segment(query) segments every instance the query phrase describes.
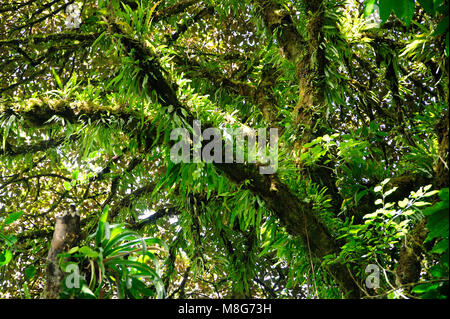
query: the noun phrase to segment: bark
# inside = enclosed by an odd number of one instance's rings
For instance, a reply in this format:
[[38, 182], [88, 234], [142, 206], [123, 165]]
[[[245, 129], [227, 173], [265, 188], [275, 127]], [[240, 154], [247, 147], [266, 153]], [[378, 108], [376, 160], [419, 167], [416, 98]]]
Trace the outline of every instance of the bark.
[[[300, 200], [287, 186], [278, 179], [276, 175], [261, 175], [254, 166], [235, 164], [216, 164], [216, 167], [221, 171], [231, 180], [239, 184], [243, 184], [245, 180], [250, 180], [248, 188], [255, 194], [259, 195], [264, 201], [269, 209], [275, 213], [290, 234], [301, 238], [303, 242], [317, 259], [322, 260], [327, 255], [339, 252], [339, 247], [335, 240], [323, 224], [314, 213], [311, 204]], [[356, 284], [353, 280], [346, 266], [341, 264], [333, 264], [326, 267], [331, 276], [334, 278], [346, 297], [351, 298], [359, 298], [359, 290]]]
[[435, 186], [438, 188], [444, 188], [449, 187], [449, 169], [450, 165], [449, 158], [449, 111], [447, 110], [446, 114], [442, 118], [435, 128], [437, 133], [439, 146], [439, 161], [435, 170]]
[[[283, 183], [274, 175], [259, 175], [259, 168], [255, 165], [234, 165], [216, 164], [216, 167], [228, 177], [238, 183], [242, 183], [246, 180], [253, 181], [248, 187], [254, 194], [258, 195], [266, 201], [268, 206], [280, 219], [287, 229], [289, 233], [295, 236], [300, 235], [306, 245], [308, 235], [312, 254], [320, 259], [329, 254], [337, 252], [338, 246], [323, 224], [319, 222], [313, 214], [310, 204], [303, 202], [292, 193], [287, 185]], [[22, 115], [28, 120], [33, 120], [42, 126], [55, 113], [71, 121], [76, 122], [80, 115], [84, 114], [89, 118], [97, 119], [104, 117], [109, 117], [107, 109], [102, 110], [92, 105], [88, 107], [78, 106], [62, 100], [59, 104], [55, 101], [34, 99], [34, 103], [21, 111], [15, 103], [4, 103], [3, 111], [12, 111], [18, 116]], [[155, 60], [149, 61], [143, 57], [152, 57], [151, 52], [144, 48], [138, 41], [123, 39], [127, 48], [136, 53], [135, 58], [142, 62], [142, 69], [152, 74], [148, 82], [149, 90], [153, 89], [160, 93], [159, 98], [160, 103], [166, 106], [170, 105], [174, 106], [174, 112], [178, 112], [179, 116], [184, 116], [180, 110], [182, 106], [170, 85], [165, 79]], [[358, 288], [353, 284], [351, 276], [343, 265], [329, 266], [330, 274], [334, 277], [345, 294], [351, 297], [358, 297]], [[122, 119], [126, 123], [130, 123], [123, 128], [129, 133], [134, 134], [138, 133], [136, 128], [139, 116], [130, 112], [116, 112], [115, 116]], [[195, 118], [188, 112], [185, 117], [188, 122]]]
[[404, 245], [401, 250], [398, 264], [396, 271], [397, 280], [399, 285], [406, 284], [415, 283], [419, 280], [421, 269], [421, 255], [423, 251], [423, 244], [427, 236], [428, 232], [426, 228], [426, 218], [424, 218], [409, 232]]
[[46, 285], [43, 297], [47, 299], [57, 299], [59, 296], [61, 288], [61, 284], [64, 277], [64, 274], [60, 268], [58, 255], [68, 250], [72, 247], [75, 246], [79, 239], [80, 235], [80, 216], [75, 214], [69, 214], [57, 218], [53, 237], [47, 258], [46, 275]]
[[[301, 152], [303, 144], [312, 140], [317, 134], [316, 129], [317, 115], [321, 110], [324, 103], [324, 88], [323, 84], [324, 68], [326, 63], [325, 52], [320, 45], [323, 38], [322, 32], [324, 11], [324, 5], [321, 0], [305, 1], [305, 11], [310, 15], [307, 25], [307, 37], [303, 38], [299, 33], [289, 13], [280, 4], [270, 0], [255, 0], [259, 7], [263, 21], [270, 31], [277, 34], [277, 43], [284, 57], [294, 64], [299, 82], [299, 96], [297, 104], [294, 110], [296, 120], [295, 124], [302, 130], [302, 136], [295, 146], [296, 150]], [[283, 184], [275, 177], [262, 177], [259, 182], [254, 182], [254, 192], [263, 197], [271, 210], [275, 212], [291, 234], [300, 236], [303, 242], [308, 244], [314, 256], [322, 260], [324, 256], [339, 252], [339, 246], [336, 241], [329, 233], [327, 229], [314, 214], [312, 208], [309, 204], [302, 202]], [[326, 267], [347, 297], [352, 298], [359, 298], [359, 290], [346, 266], [341, 264], [333, 264]], [[322, 183], [335, 195], [337, 194], [334, 177], [327, 168], [319, 167], [308, 171], [313, 182]], [[340, 207], [339, 203], [334, 203], [336, 207]], [[311, 58], [315, 55], [315, 61]], [[229, 173], [234, 172], [231, 168]]]
[[[262, 18], [267, 28], [273, 33], [277, 33], [277, 43], [283, 56], [288, 60], [295, 65], [297, 75], [299, 83], [299, 98], [294, 111], [296, 114], [296, 124], [302, 125], [305, 129], [300, 144], [306, 143], [310, 138], [314, 124], [314, 115], [317, 111], [316, 108], [322, 106], [323, 102], [323, 86], [320, 81], [323, 74], [325, 63], [325, 55], [324, 50], [320, 48], [320, 42], [322, 38], [323, 12], [323, 5], [321, 0], [309, 1], [305, 2], [305, 12], [312, 12], [307, 25], [308, 33], [307, 40], [300, 35], [289, 13], [279, 4], [274, 1], [258, 0], [255, 3], [259, 6]], [[314, 55], [316, 57], [316, 61], [311, 60]]]
[[[259, 196], [267, 203], [267, 207], [272, 210], [286, 227], [289, 233], [295, 236], [299, 236], [310, 249], [312, 254], [320, 260], [325, 256], [339, 251], [339, 246], [325, 227], [314, 214], [311, 204], [303, 202], [291, 192], [288, 186], [281, 181], [274, 175], [260, 175], [257, 165], [221, 164], [215, 166], [230, 179], [240, 184], [247, 180], [251, 181], [248, 187], [254, 194]], [[134, 58], [139, 61], [140, 66], [143, 71], [142, 76], [148, 75], [147, 85], [149, 91], [155, 90], [158, 94], [159, 102], [165, 106], [171, 105], [180, 117], [184, 117], [189, 124], [194, 117], [188, 110], [186, 116], [181, 113], [182, 105], [178, 99], [172, 87], [165, 78], [154, 54], [139, 41], [129, 38], [119, 25], [115, 24], [112, 18], [110, 22], [114, 31], [122, 35], [121, 39], [127, 52], [132, 53]], [[82, 113], [89, 117], [100, 118], [106, 115], [109, 110], [100, 110], [91, 105], [87, 107], [71, 105], [65, 101], [56, 105], [39, 100], [35, 104], [25, 110], [25, 117], [30, 120], [38, 121], [42, 125], [55, 114], [76, 121]], [[359, 297], [359, 291], [345, 265], [339, 264], [327, 266], [328, 270], [347, 297], [355, 298]], [[140, 117], [130, 113], [117, 112], [116, 116], [123, 119], [125, 123], [136, 123]], [[299, 52], [296, 44], [288, 41], [286, 50], [293, 54]], [[124, 128], [133, 134], [137, 125], [128, 125]], [[14, 109], [13, 105], [9, 104], [6, 109]], [[283, 19], [287, 19], [285, 15]]]

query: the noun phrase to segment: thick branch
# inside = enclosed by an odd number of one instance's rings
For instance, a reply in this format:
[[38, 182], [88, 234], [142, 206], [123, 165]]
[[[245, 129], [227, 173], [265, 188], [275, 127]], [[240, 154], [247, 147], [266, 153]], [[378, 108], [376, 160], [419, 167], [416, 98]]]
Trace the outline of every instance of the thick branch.
[[64, 216], [57, 218], [53, 237], [47, 259], [46, 280], [47, 285], [44, 292], [44, 298], [49, 299], [57, 299], [59, 296], [61, 285], [64, 275], [59, 266], [59, 260], [58, 255], [66, 251], [72, 247], [78, 242], [80, 234], [80, 216], [68, 214]]

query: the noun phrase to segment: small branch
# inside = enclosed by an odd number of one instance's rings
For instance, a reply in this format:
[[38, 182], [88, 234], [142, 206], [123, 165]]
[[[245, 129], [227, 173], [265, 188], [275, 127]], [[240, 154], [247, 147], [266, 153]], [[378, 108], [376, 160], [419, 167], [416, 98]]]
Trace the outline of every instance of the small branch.
[[41, 35], [43, 34], [34, 35], [26, 37], [11, 39], [0, 39], [0, 45], [8, 45], [13, 46], [29, 44], [35, 44], [51, 42], [74, 41], [74, 40], [83, 41], [94, 41], [102, 33], [93, 33], [95, 32], [81, 34], [79, 33], [75, 33], [69, 32], [71, 33], [61, 33], [47, 34]]
[[191, 267], [189, 266], [185, 271], [182, 281], [179, 287], [171, 293], [168, 297], [168, 299], [172, 299], [172, 298], [176, 293], [180, 292], [179, 295], [179, 296], [183, 298], [184, 294], [184, 290], [189, 274]]
[[449, 278], [447, 277], [445, 278], [437, 279], [413, 283], [409, 283], [407, 284], [401, 285], [393, 289], [387, 291], [381, 294], [372, 296], [362, 297], [364, 299], [374, 299], [382, 297], [387, 295], [397, 290], [408, 287], [420, 285], [424, 284], [428, 284], [440, 282], [448, 282], [449, 280]]
[[69, 182], [71, 181], [71, 179], [64, 176], [52, 173], [46, 173], [44, 174], [38, 174], [33, 176], [20, 178], [18, 179], [11, 180], [3, 184], [0, 188], [0, 190], [11, 184], [15, 183], [24, 182], [28, 182], [28, 180], [36, 178], [47, 177], [52, 177], [62, 179]]
[[34, 25], [45, 20], [50, 17], [65, 9], [67, 6], [74, 3], [74, 1], [68, 1], [70, 2], [66, 3], [50, 13], [45, 15], [40, 18], [33, 21], [31, 21], [23, 25], [14, 28], [10, 31], [12, 32], [20, 30]]

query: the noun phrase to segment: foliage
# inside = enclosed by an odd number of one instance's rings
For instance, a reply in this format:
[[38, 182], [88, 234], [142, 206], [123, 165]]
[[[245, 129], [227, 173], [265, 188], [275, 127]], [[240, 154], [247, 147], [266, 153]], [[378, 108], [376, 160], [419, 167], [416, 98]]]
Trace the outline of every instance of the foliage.
[[[75, 212], [80, 215], [79, 242], [59, 256], [60, 266], [65, 272], [60, 297], [73, 298], [447, 298], [448, 281], [448, 118], [449, 40], [447, 0], [325, 0], [303, 1], [265, 0], [166, 0], [0, 1], [0, 298], [40, 298], [47, 287], [47, 261], [57, 218]], [[248, 150], [243, 163], [173, 162], [170, 158], [173, 128], [187, 129], [190, 152], [209, 141], [194, 141], [194, 119], [200, 120], [202, 129], [213, 127], [223, 130], [278, 129], [277, 172], [269, 175], [259, 174], [264, 161], [249, 161]], [[366, 265], [376, 265], [380, 271], [380, 286], [374, 289], [366, 287]], [[73, 286], [78, 273], [81, 285]]]
[[449, 191], [447, 187], [439, 192], [440, 201], [423, 211], [424, 215], [428, 217], [427, 226], [429, 233], [426, 239], [426, 242], [434, 242], [434, 246], [429, 253], [434, 254], [439, 258], [437, 262], [431, 266], [428, 270], [435, 282], [425, 283], [415, 286], [412, 292], [420, 294], [422, 298], [446, 298], [448, 289], [449, 259], [449, 245], [448, 236], [449, 232], [448, 228], [449, 195]]
[[[142, 238], [138, 233], [125, 229], [124, 224], [109, 225], [107, 221], [108, 206], [107, 205], [100, 219], [95, 233], [87, 237], [86, 245], [73, 247], [66, 253], [60, 254], [62, 269], [67, 272], [75, 265], [77, 269], [89, 268], [90, 276], [88, 284], [85, 278], [69, 278], [70, 274], [63, 281], [64, 287], [62, 293], [62, 298], [81, 297], [109, 298], [114, 295], [114, 286], [120, 299], [128, 297], [137, 299], [156, 296], [161, 299], [164, 295], [164, 289], [159, 272], [159, 261], [157, 256], [149, 250], [162, 249], [156, 246], [148, 247], [148, 245], [157, 244], [168, 247], [157, 238]], [[147, 287], [146, 280], [153, 284], [153, 289]], [[149, 266], [148, 263], [153, 263], [157, 270]], [[74, 280], [81, 280], [81, 283], [74, 284]], [[109, 287], [105, 287], [104, 283], [108, 283]], [[71, 261], [65, 261], [69, 256]]]

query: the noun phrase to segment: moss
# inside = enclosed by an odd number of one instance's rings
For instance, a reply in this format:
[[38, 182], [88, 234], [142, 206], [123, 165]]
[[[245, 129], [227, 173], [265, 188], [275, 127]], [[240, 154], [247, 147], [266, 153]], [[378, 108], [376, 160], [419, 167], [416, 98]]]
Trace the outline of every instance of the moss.
[[26, 100], [25, 106], [23, 107], [23, 111], [28, 112], [34, 110], [35, 108], [39, 108], [43, 106], [44, 103], [43, 102], [41, 99], [33, 98], [29, 98], [31, 99]]
[[428, 233], [427, 229], [425, 227], [426, 223], [426, 219], [424, 217], [414, 228], [407, 236], [405, 244], [402, 248], [400, 252], [400, 256], [398, 264], [396, 271], [397, 280], [400, 284], [404, 284], [413, 283], [418, 281], [420, 275], [421, 267], [421, 256], [423, 249], [423, 243]]

